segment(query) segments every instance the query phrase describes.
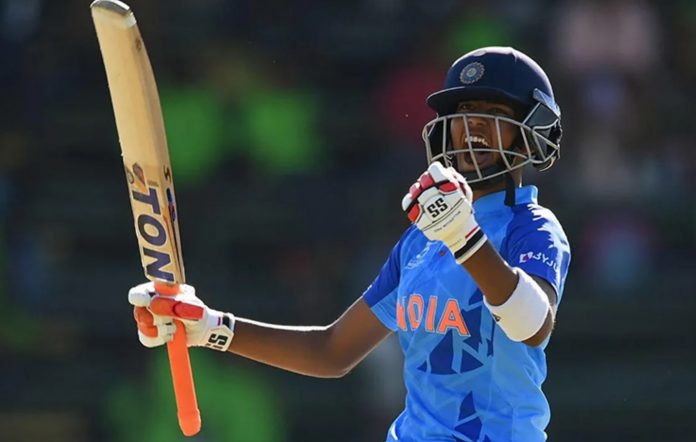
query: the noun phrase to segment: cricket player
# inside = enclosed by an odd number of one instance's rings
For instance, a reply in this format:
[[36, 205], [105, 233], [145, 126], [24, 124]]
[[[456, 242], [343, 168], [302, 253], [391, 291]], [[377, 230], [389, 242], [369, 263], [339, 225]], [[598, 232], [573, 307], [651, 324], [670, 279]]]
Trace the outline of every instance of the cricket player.
[[147, 347], [161, 346], [173, 337], [175, 317], [185, 324], [188, 345], [226, 351], [287, 370], [315, 377], [339, 377], [345, 375], [390, 334], [397, 333], [404, 355], [403, 375], [407, 392], [404, 409], [387, 431], [386, 440], [406, 442], [531, 442], [544, 441], [550, 416], [549, 405], [541, 389], [547, 370], [544, 351], [554, 326], [556, 310], [561, 299], [570, 259], [569, 243], [560, 224], [551, 211], [537, 204], [537, 187], [522, 184], [523, 167], [530, 164], [541, 171], [550, 167], [560, 155], [561, 115], [547, 75], [530, 57], [512, 48], [488, 47], [469, 52], [454, 62], [447, 74], [443, 89], [427, 97], [427, 103], [438, 115], [422, 130], [429, 166], [403, 197], [402, 207], [413, 224], [400, 237], [371, 286], [337, 319], [327, 326], [291, 326], [267, 324], [211, 309], [196, 296], [193, 286], [183, 285], [180, 294], [172, 298], [155, 295], [151, 282], [130, 289], [129, 300], [134, 306], [140, 341]]

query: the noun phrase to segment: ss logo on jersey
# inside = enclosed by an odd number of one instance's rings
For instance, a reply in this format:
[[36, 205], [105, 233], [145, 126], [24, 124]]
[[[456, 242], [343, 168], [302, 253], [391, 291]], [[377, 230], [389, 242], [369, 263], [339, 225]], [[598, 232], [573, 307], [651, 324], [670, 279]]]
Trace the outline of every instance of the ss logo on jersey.
[[447, 204], [441, 196], [435, 201], [427, 206], [426, 209], [428, 211], [432, 218], [435, 218], [445, 211], [449, 208]]

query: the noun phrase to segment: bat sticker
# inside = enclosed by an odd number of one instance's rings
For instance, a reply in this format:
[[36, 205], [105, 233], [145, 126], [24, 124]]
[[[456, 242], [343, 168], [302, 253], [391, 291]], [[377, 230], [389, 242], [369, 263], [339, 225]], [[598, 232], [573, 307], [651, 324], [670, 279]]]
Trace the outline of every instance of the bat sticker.
[[173, 194], [170, 188], [166, 188], [166, 195], [168, 208], [172, 222], [175, 222], [177, 218], [176, 215], [176, 211], [175, 204], [173, 196]]
[[127, 181], [129, 185], [133, 185], [134, 183], [134, 176], [133, 174], [127, 166], [126, 165], [125, 169], [127, 180]]
[[144, 185], [145, 185], [145, 179], [143, 170], [139, 164], [138, 163], [134, 163], [132, 167], [133, 171], [133, 172], [140, 182]]

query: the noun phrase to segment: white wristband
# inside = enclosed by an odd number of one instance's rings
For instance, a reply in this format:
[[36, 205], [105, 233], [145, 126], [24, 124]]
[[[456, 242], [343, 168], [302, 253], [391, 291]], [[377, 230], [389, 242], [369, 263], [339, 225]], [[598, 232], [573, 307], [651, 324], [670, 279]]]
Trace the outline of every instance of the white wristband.
[[524, 341], [532, 337], [541, 329], [548, 314], [550, 304], [547, 295], [535, 281], [525, 272], [518, 268], [513, 268], [518, 277], [518, 284], [506, 302], [501, 305], [495, 306], [490, 305], [484, 297], [485, 304], [507, 336], [512, 340], [518, 342]]

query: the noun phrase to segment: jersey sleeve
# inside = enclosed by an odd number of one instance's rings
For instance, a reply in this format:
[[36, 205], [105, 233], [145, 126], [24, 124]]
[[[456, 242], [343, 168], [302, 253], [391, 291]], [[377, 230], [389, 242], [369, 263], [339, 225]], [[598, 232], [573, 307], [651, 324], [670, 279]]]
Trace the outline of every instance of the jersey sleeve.
[[560, 303], [570, 261], [570, 249], [568, 240], [560, 224], [553, 214], [547, 209], [539, 207], [533, 207], [517, 213], [508, 228], [508, 233], [505, 250], [500, 250], [509, 265], [520, 268], [530, 275], [541, 277], [549, 283], [555, 290]]
[[393, 331], [397, 331], [396, 312], [396, 307], [397, 289], [400, 281], [401, 265], [401, 253], [404, 241], [408, 233], [413, 227], [412, 225], [403, 235], [391, 251], [386, 261], [377, 276], [363, 294], [363, 298], [372, 311], [385, 326]]

